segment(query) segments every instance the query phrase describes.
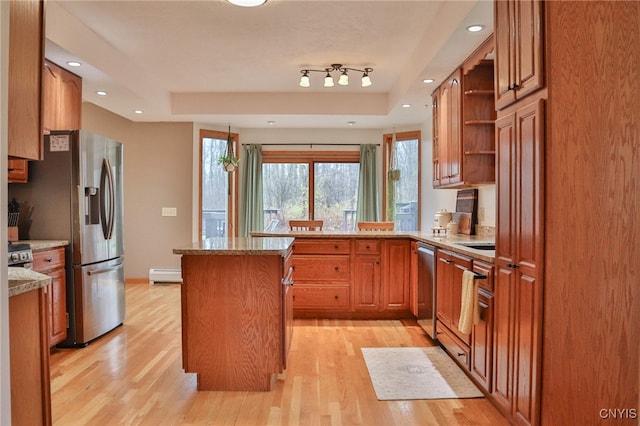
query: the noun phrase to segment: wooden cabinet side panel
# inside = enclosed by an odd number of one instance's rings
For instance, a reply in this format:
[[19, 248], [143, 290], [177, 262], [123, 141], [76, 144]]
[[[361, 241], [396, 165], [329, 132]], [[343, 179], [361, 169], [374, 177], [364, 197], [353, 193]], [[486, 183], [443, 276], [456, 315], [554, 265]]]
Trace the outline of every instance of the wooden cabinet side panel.
[[183, 258], [183, 284], [187, 292], [188, 313], [187, 334], [188, 368], [198, 373], [198, 389], [204, 390], [271, 390], [272, 376], [283, 370], [283, 318], [281, 273], [283, 260], [280, 256], [266, 255], [190, 256], [186, 254]]
[[10, 23], [9, 27], [8, 118], [8, 155], [28, 159], [38, 160], [42, 158], [42, 104], [41, 99], [43, 48], [44, 44], [44, 2], [37, 0], [11, 1], [9, 7]]
[[48, 348], [46, 295], [43, 289], [31, 291], [9, 298], [9, 316], [11, 391], [11, 410], [12, 424], [21, 425], [44, 425], [51, 424], [50, 399], [49, 352]]
[[73, 129], [80, 129], [81, 125], [82, 97], [82, 79], [74, 74], [64, 70], [63, 71], [59, 96], [60, 97], [59, 106], [60, 110], [59, 117], [59, 127], [64, 130]]

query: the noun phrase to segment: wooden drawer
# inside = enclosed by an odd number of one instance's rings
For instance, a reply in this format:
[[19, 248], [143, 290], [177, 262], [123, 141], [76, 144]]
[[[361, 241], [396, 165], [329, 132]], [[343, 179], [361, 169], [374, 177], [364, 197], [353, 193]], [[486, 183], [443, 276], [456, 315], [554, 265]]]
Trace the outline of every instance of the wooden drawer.
[[350, 254], [350, 240], [344, 239], [308, 239], [296, 238], [294, 244], [294, 254]]
[[454, 360], [462, 366], [469, 372], [470, 366], [470, 349], [444, 326], [438, 322], [437, 327], [437, 338]]
[[381, 250], [381, 240], [366, 239], [368, 240], [355, 240], [355, 254], [380, 254]]
[[350, 256], [316, 256], [294, 255], [292, 258], [292, 264], [294, 268], [294, 280], [299, 281], [349, 281], [351, 276], [350, 269]]
[[294, 309], [308, 309], [312, 308], [319, 309], [342, 309], [347, 310], [349, 307], [349, 287], [344, 286], [328, 287], [315, 287], [299, 286], [297, 285], [293, 287]]
[[472, 271], [478, 274], [484, 275], [488, 278], [478, 280], [478, 287], [486, 290], [492, 294], [494, 290], [494, 267], [492, 264], [477, 260], [474, 259]]
[[64, 267], [65, 263], [65, 251], [63, 247], [33, 252], [33, 269], [38, 272], [44, 272]]

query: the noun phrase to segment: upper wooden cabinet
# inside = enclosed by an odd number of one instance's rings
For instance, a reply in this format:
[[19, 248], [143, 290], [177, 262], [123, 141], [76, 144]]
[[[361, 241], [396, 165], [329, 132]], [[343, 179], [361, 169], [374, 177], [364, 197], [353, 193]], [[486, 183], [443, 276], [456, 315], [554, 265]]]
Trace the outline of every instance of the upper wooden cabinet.
[[9, 7], [10, 22], [9, 29], [8, 117], [8, 156], [13, 157], [37, 160], [42, 159], [42, 104], [41, 100], [42, 84], [42, 69], [44, 46], [44, 2], [37, 0], [26, 0], [24, 1], [11, 1]]
[[58, 130], [64, 130], [81, 129], [82, 83], [82, 79], [78, 76], [45, 59], [43, 71], [43, 96], [44, 108], [43, 127], [45, 131]]
[[433, 109], [433, 188], [456, 188], [495, 182], [495, 152], [494, 129], [495, 116], [494, 93], [494, 72], [493, 61], [485, 58], [494, 48], [494, 39], [490, 37], [457, 69], [445, 81], [432, 95]]
[[544, 86], [543, 60], [542, 27], [543, 18], [541, 0], [502, 0], [494, 2], [495, 37], [496, 49], [495, 62], [495, 103], [498, 110], [503, 108]]
[[7, 177], [9, 183], [26, 183], [28, 180], [28, 160], [23, 160], [11, 159], [7, 161], [8, 167], [8, 172]]

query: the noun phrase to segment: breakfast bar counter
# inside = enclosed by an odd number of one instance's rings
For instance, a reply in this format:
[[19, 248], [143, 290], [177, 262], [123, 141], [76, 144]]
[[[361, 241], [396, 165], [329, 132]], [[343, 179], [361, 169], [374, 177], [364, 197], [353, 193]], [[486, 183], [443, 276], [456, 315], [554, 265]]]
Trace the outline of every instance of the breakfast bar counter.
[[182, 256], [181, 261], [183, 283], [181, 287], [183, 369], [188, 373], [197, 373], [197, 390], [250, 391], [268, 391], [272, 389], [277, 375], [286, 368], [286, 360], [292, 331], [291, 270], [288, 264], [294, 238], [251, 238], [213, 238], [195, 242], [185, 247], [175, 248], [173, 252]]

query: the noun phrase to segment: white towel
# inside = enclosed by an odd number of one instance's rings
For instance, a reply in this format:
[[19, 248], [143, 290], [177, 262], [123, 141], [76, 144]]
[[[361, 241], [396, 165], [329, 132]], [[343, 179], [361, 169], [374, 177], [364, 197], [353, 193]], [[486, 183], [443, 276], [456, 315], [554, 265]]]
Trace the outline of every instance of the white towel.
[[474, 273], [470, 271], [464, 271], [461, 284], [462, 288], [461, 305], [461, 311], [458, 325], [458, 329], [464, 334], [470, 334], [472, 330], [472, 326], [478, 324], [480, 320], [480, 312], [478, 300], [478, 295], [477, 280], [474, 279]]

